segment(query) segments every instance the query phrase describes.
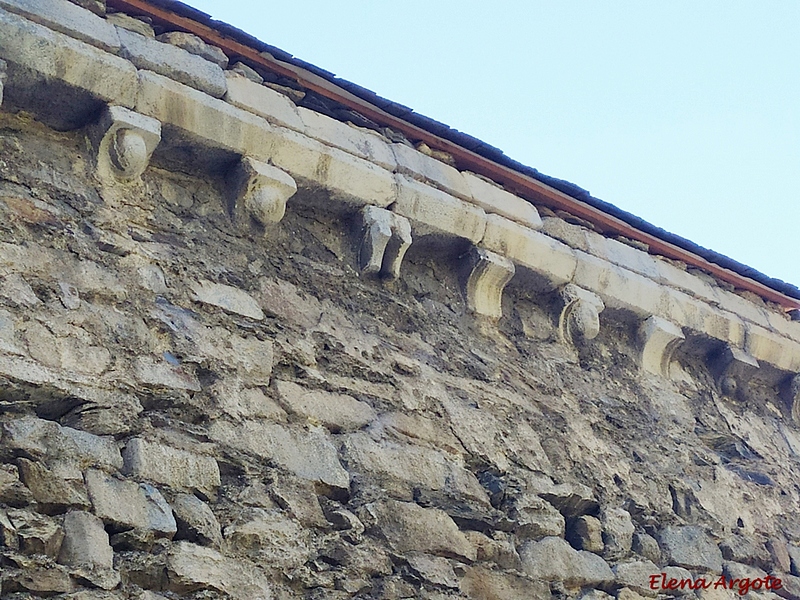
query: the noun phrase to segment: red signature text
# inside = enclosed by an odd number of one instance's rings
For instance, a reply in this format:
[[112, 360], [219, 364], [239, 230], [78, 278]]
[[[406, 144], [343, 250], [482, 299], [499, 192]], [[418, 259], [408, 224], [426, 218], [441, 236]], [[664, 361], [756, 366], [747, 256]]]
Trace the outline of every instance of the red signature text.
[[777, 590], [783, 588], [781, 579], [770, 575], [760, 578], [738, 578], [726, 579], [723, 575], [716, 579], [696, 578], [697, 579], [685, 578], [681, 579], [673, 578], [668, 579], [666, 573], [662, 573], [649, 576], [650, 589], [672, 590], [685, 589], [696, 590], [701, 589], [718, 588], [734, 590], [742, 596], [753, 590]]

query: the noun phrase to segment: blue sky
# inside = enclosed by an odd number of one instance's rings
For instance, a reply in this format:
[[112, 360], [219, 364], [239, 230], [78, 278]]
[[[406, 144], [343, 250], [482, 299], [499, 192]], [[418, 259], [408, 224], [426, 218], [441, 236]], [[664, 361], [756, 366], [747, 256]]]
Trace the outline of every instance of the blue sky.
[[662, 227], [774, 276], [800, 286], [800, 260], [795, 250], [800, 203], [800, 1], [672, 0], [668, 2], [575, 0], [477, 2], [441, 0], [393, 2], [303, 1], [272, 3], [237, 0], [188, 0], [189, 4], [294, 55], [498, 147], [508, 155], [547, 174], [577, 183], [595, 195]]

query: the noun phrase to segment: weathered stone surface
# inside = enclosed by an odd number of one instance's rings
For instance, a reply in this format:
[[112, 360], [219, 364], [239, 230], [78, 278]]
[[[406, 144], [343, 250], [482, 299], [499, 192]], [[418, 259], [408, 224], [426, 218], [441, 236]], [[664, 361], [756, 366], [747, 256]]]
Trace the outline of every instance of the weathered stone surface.
[[315, 111], [301, 107], [296, 110], [302, 122], [302, 129], [297, 129], [310, 137], [376, 164], [390, 171], [394, 171], [397, 164], [394, 155], [386, 142], [377, 135], [369, 131], [358, 128], [339, 121]]
[[377, 417], [371, 406], [348, 395], [331, 393], [323, 390], [310, 390], [289, 381], [276, 381], [276, 387], [280, 403], [288, 412], [309, 420], [312, 423], [319, 423], [334, 433], [357, 430], [365, 426]]
[[30, 461], [26, 459], [19, 459], [18, 463], [21, 479], [30, 490], [38, 505], [40, 511], [50, 514], [59, 514], [72, 508], [85, 509], [89, 507], [89, 502], [82, 482], [64, 480], [41, 463]]
[[662, 569], [650, 561], [637, 561], [617, 564], [613, 569], [618, 585], [627, 587], [642, 595], [647, 596], [654, 597], [658, 595], [658, 590], [652, 589], [650, 585], [650, 577], [653, 575], [660, 575]]
[[[41, 100], [36, 100], [32, 97], [41, 91], [37, 86], [41, 82], [31, 79], [31, 73], [45, 82], [51, 80], [60, 81], [74, 89], [83, 90], [89, 96], [101, 101], [131, 108], [134, 104], [137, 86], [135, 68], [129, 62], [0, 9], [0, 27], [5, 33], [0, 42], [0, 54], [9, 65], [9, 77], [6, 83], [5, 101], [11, 98], [16, 102], [26, 104], [26, 109], [41, 113], [49, 120], [62, 127], [70, 127], [85, 123], [96, 108], [94, 103], [84, 101], [83, 107], [66, 93], [54, 103], [54, 97], [48, 97], [46, 106]], [[22, 81], [18, 82], [16, 72], [17, 66], [27, 70], [27, 75], [19, 74]]]
[[588, 585], [599, 586], [611, 583], [614, 579], [614, 575], [607, 563], [600, 557], [590, 552], [573, 550], [563, 539], [555, 537], [547, 537], [538, 542], [528, 541], [520, 549], [520, 557], [522, 561], [524, 570], [533, 578], [548, 581], [562, 581], [565, 585], [580, 587]]
[[176, 542], [167, 554], [167, 567], [168, 587], [170, 591], [183, 594], [201, 590], [210, 590], [226, 594], [238, 600], [271, 600], [273, 597], [270, 584], [254, 565], [248, 565], [238, 560], [228, 558], [214, 550], [186, 542]]
[[118, 585], [120, 581], [119, 574], [113, 570], [113, 551], [109, 543], [108, 535], [103, 527], [103, 522], [97, 517], [88, 512], [72, 511], [64, 517], [64, 530], [65, 534], [58, 558], [58, 563], [77, 568], [74, 572], [82, 579], [86, 579], [95, 585], [104, 589], [112, 589]]
[[152, 486], [131, 481], [121, 480], [96, 470], [88, 470], [85, 476], [86, 484], [95, 514], [117, 531], [132, 528], [154, 531], [157, 536], [172, 537], [178, 529], [171, 509], [158, 490]]
[[469, 172], [460, 173], [464, 177], [472, 197], [472, 202], [484, 209], [487, 213], [499, 215], [532, 229], [538, 229], [542, 227], [542, 221], [535, 207], [529, 202]]
[[661, 551], [656, 539], [645, 533], [634, 533], [632, 541], [632, 551], [655, 563], [661, 563]]
[[160, 360], [149, 357], [139, 357], [136, 361], [134, 367], [135, 376], [142, 383], [157, 388], [170, 388], [180, 390], [186, 390], [198, 392], [202, 389], [199, 382], [193, 373], [189, 372], [178, 365], [171, 364], [164, 359]]
[[416, 236], [429, 234], [455, 236], [477, 243], [483, 238], [486, 227], [486, 215], [483, 209], [436, 189], [402, 175], [397, 175], [397, 201], [392, 205], [391, 210], [409, 219], [412, 223], [414, 232]]
[[55, 559], [58, 555], [64, 538], [64, 530], [54, 518], [41, 515], [25, 510], [10, 510], [7, 515], [8, 521], [4, 526], [7, 530], [10, 524], [19, 551], [28, 555], [45, 555]]
[[457, 197], [467, 201], [472, 201], [472, 194], [463, 175], [456, 169], [436, 159], [403, 144], [392, 144], [391, 148], [396, 160], [398, 173], [419, 180], [424, 181]]
[[148, 166], [151, 156], [161, 139], [161, 124], [156, 120], [119, 106], [111, 106], [104, 109], [96, 123], [92, 126], [90, 131], [95, 150], [98, 177], [108, 182], [115, 180], [128, 181], [139, 178]]
[[555, 507], [568, 519], [585, 514], [596, 514], [599, 504], [591, 490], [585, 485], [568, 483], [553, 485], [554, 484], [541, 485], [539, 481], [531, 481], [530, 490], [546, 500]]
[[476, 531], [465, 530], [464, 534], [476, 550], [477, 558], [477, 562], [483, 562], [494, 563], [502, 568], [517, 571], [522, 571], [521, 561], [516, 549], [512, 535], [506, 534], [505, 538], [501, 532], [492, 532], [493, 537], [484, 534]]
[[123, 12], [111, 12], [106, 14], [106, 20], [117, 28], [123, 28], [127, 30], [149, 38], [155, 38], [154, 30], [151, 24], [146, 22], [146, 17], [138, 17], [131, 16]]
[[[272, 134], [272, 127], [263, 119], [180, 83], [151, 71], [140, 71], [138, 92], [135, 102], [135, 111], [159, 120], [163, 126], [171, 125], [178, 130], [168, 135], [165, 131], [165, 141], [171, 143], [189, 141], [204, 148], [217, 149], [234, 154], [251, 156], [259, 160], [268, 160], [272, 154], [270, 141]], [[284, 168], [276, 162], [278, 168]]]
[[649, 372], [668, 377], [675, 350], [685, 337], [680, 327], [660, 317], [653, 315], [643, 322], [640, 328], [639, 335], [642, 345], [642, 367]]
[[570, 282], [575, 272], [577, 263], [573, 249], [547, 236], [498, 215], [487, 215], [485, 234], [480, 242], [480, 246], [510, 259], [515, 263], [530, 270], [542, 279], [542, 285], [551, 289]]
[[61, 426], [60, 430], [62, 435], [72, 441], [74, 445], [66, 443], [62, 456], [77, 462], [82, 467], [96, 467], [111, 470], [120, 470], [123, 465], [122, 457], [117, 443], [111, 438], [98, 436], [88, 432]]
[[0, 465], [0, 503], [15, 507], [21, 507], [33, 501], [33, 497], [30, 491], [19, 479], [19, 473], [16, 465], [6, 464]]
[[254, 560], [262, 564], [276, 565], [282, 568], [295, 568], [305, 563], [312, 554], [307, 534], [297, 522], [289, 518], [279, 510], [256, 510], [251, 514], [243, 516], [242, 522], [225, 527], [224, 534], [226, 542], [239, 553], [248, 555]]
[[362, 239], [359, 248], [359, 266], [363, 273], [380, 275], [391, 278], [399, 278], [402, 261], [412, 242], [411, 227], [408, 219], [385, 209], [369, 205], [360, 210]]
[[699, 526], [685, 526], [683, 527], [668, 527], [660, 532], [658, 539], [667, 560], [671, 564], [694, 570], [718, 573], [722, 572], [722, 553], [714, 542]]
[[202, 39], [195, 35], [186, 32], [176, 31], [171, 31], [160, 35], [156, 37], [158, 41], [176, 46], [200, 57], [208, 61], [218, 65], [221, 69], [225, 69], [228, 65], [228, 59], [224, 52], [219, 48], [205, 43]]
[[101, 18], [93, 14], [89, 11], [65, 0], [1, 0], [0, 8], [19, 15], [46, 27], [92, 45], [109, 52], [116, 53], [120, 47], [120, 42], [114, 27]]
[[[796, 576], [800, 575], [800, 547], [790, 544], [787, 547], [787, 551], [790, 557], [791, 569], [791, 573]], [[726, 550], [722, 549], [722, 543], [720, 546], [723, 551], [723, 557], [727, 559], [729, 558], [725, 555], [725, 551]]]
[[494, 570], [482, 565], [468, 567], [461, 581], [461, 589], [473, 600], [546, 600], [551, 597], [549, 585], [545, 582], [532, 580], [519, 574]]
[[626, 556], [630, 553], [632, 542], [632, 537], [635, 530], [630, 514], [625, 510], [621, 508], [607, 508], [601, 511], [600, 517], [603, 527], [603, 538], [605, 546], [603, 553], [604, 557], [611, 560], [617, 560]]
[[530, 494], [526, 494], [509, 500], [503, 504], [502, 508], [507, 514], [512, 526], [511, 530], [517, 534], [520, 540], [527, 539], [539, 539], [549, 536], [563, 536], [565, 525], [564, 516], [550, 504], [537, 496]]
[[502, 316], [502, 295], [505, 287], [514, 275], [515, 271], [513, 262], [506, 258], [481, 248], [473, 247], [467, 256], [465, 266], [469, 273], [464, 282], [464, 290], [468, 309], [478, 314], [497, 319]]
[[349, 490], [350, 477], [339, 462], [336, 448], [321, 428], [312, 428], [307, 432], [296, 431], [276, 424], [248, 421], [238, 425], [221, 421], [215, 421], [210, 428], [210, 435], [217, 441], [273, 461], [281, 467], [303, 478], [315, 481], [338, 490]]
[[567, 534], [567, 539], [573, 547], [579, 550], [585, 550], [599, 554], [603, 552], [604, 546], [601, 522], [597, 518], [587, 515], [582, 515], [574, 520]]
[[238, 220], [244, 224], [251, 217], [262, 224], [276, 223], [282, 219], [285, 213], [287, 200], [297, 191], [297, 187], [293, 179], [287, 174], [275, 167], [248, 157], [243, 157], [233, 171], [229, 179], [235, 212]]
[[459, 589], [459, 582], [450, 564], [447, 559], [440, 557], [435, 557], [417, 553], [411, 553], [405, 558], [412, 570], [422, 579], [434, 585], [447, 588]]
[[139, 438], [135, 438], [129, 441], [123, 452], [124, 466], [125, 472], [135, 477], [165, 484], [177, 489], [196, 490], [208, 497], [214, 497], [220, 482], [220, 474], [217, 461], [211, 457], [173, 448]]
[[489, 499], [473, 474], [468, 471], [458, 461], [439, 452], [413, 445], [385, 441], [377, 442], [367, 434], [358, 433], [348, 436], [344, 444], [343, 454], [348, 465], [353, 471], [361, 473], [374, 480], [396, 498], [407, 500], [412, 498], [414, 488], [421, 487], [428, 490], [448, 492], [487, 504]]
[[264, 314], [255, 299], [241, 289], [204, 280], [191, 285], [196, 301], [220, 307], [227, 311], [257, 320], [264, 320]]
[[61, 566], [32, 559], [30, 560], [15, 560], [16, 564], [22, 569], [5, 571], [2, 583], [3, 594], [17, 592], [23, 592], [29, 597], [33, 595], [38, 597], [70, 592], [74, 590], [74, 585], [66, 569]]
[[449, 516], [441, 510], [422, 508], [416, 504], [389, 500], [370, 504], [364, 507], [365, 514], [369, 516], [370, 527], [376, 529], [397, 553], [419, 552], [471, 561], [476, 560], [476, 551]]
[[195, 88], [216, 98], [224, 97], [227, 87], [224, 73], [218, 65], [170, 44], [157, 41], [122, 28], [117, 28], [121, 46], [121, 56], [129, 60], [139, 69], [153, 71], [176, 81]]
[[222, 537], [220, 525], [211, 508], [204, 502], [193, 495], [187, 494], [178, 494], [171, 503], [177, 525], [177, 532], [176, 539], [185, 540], [203, 545], [218, 547], [222, 544]]

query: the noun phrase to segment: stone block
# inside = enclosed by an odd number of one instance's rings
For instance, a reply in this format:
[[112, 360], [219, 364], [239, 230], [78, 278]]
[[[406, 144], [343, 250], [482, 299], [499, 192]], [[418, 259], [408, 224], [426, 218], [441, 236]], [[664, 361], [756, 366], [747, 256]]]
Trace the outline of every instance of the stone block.
[[529, 202], [469, 172], [462, 172], [472, 197], [472, 202], [484, 209], [486, 213], [499, 215], [516, 222], [531, 229], [538, 229], [542, 227], [542, 221], [535, 207]]
[[651, 575], [660, 575], [662, 569], [652, 562], [648, 561], [639, 561], [620, 563], [613, 568], [617, 585], [629, 588], [641, 595], [655, 598], [658, 594], [658, 590], [651, 589], [650, 582]]
[[65, 534], [58, 558], [60, 564], [71, 566], [83, 566], [109, 570], [113, 569], [113, 550], [109, 543], [109, 537], [104, 528], [103, 523], [98, 517], [88, 512], [71, 511], [64, 518], [64, 530]]
[[284, 217], [287, 200], [297, 192], [296, 182], [286, 173], [275, 167], [249, 157], [243, 157], [229, 176], [229, 182], [233, 204], [233, 211], [239, 221], [246, 224], [251, 217], [262, 224], [266, 224], [279, 222]]
[[596, 295], [573, 284], [568, 284], [559, 291], [559, 299], [561, 310], [559, 316], [559, 331], [562, 341], [571, 344], [578, 340], [590, 340], [596, 338], [600, 331], [600, 321], [599, 316], [605, 307], [601, 299]]
[[397, 165], [396, 172], [427, 183], [456, 197], [470, 202], [474, 199], [464, 176], [456, 169], [438, 160], [420, 152], [404, 144], [395, 143], [391, 145]]
[[91, 137], [95, 151], [98, 177], [109, 181], [115, 179], [130, 180], [140, 177], [147, 167], [151, 157], [161, 138], [161, 124], [156, 120], [119, 106], [109, 106], [104, 109], [99, 120], [91, 127]]
[[171, 503], [177, 525], [176, 540], [185, 540], [203, 545], [218, 547], [222, 544], [222, 535], [219, 523], [210, 507], [204, 502], [193, 495], [187, 494], [178, 494]]
[[641, 365], [644, 370], [654, 374], [669, 377], [669, 372], [675, 351], [685, 337], [680, 327], [658, 316], [651, 316], [640, 325], [639, 335], [642, 346]]
[[[0, 57], [8, 63], [8, 78], [5, 91], [6, 101], [13, 97], [15, 103], [28, 111], [43, 117], [60, 128], [72, 128], [82, 126], [105, 103], [132, 108], [135, 102], [137, 86], [136, 68], [125, 60], [67, 36], [0, 9], [0, 28], [5, 33], [0, 38]], [[63, 87], [54, 89], [49, 86], [53, 82], [59, 82]]]
[[599, 520], [595, 517], [588, 515], [582, 515], [573, 521], [567, 533], [567, 539], [574, 548], [592, 552], [599, 554], [603, 551], [604, 547], [602, 532], [602, 526]]
[[397, 201], [392, 205], [391, 210], [407, 218], [412, 222], [417, 235], [435, 234], [459, 237], [477, 243], [483, 238], [486, 227], [486, 215], [483, 209], [429, 186], [402, 175], [397, 175]]
[[222, 98], [227, 90], [226, 78], [222, 69], [216, 64], [173, 45], [157, 41], [122, 28], [117, 28], [121, 46], [120, 55], [129, 60], [139, 69], [154, 72], [201, 91], [215, 98]]
[[283, 128], [276, 128], [270, 159], [271, 163], [284, 170], [297, 180], [312, 188], [321, 187], [328, 191], [334, 199], [347, 204], [361, 206], [369, 204], [384, 208], [396, 200], [396, 183], [391, 172], [377, 165], [335, 148], [331, 148], [302, 134]]
[[107, 52], [116, 53], [120, 48], [119, 38], [114, 27], [99, 16], [66, 0], [0, 0], [0, 8], [19, 15], [48, 28], [97, 47]]
[[156, 536], [172, 538], [177, 530], [176, 522], [170, 507], [157, 489], [149, 485], [118, 479], [96, 470], [88, 470], [85, 475], [86, 485], [95, 514], [116, 531], [122, 531], [130, 528], [154, 532]]
[[361, 209], [361, 242], [359, 248], [359, 267], [364, 274], [376, 274], [391, 278], [399, 277], [402, 261], [412, 242], [411, 227], [408, 219], [385, 209], [369, 205]]
[[227, 285], [214, 283], [206, 280], [202, 280], [192, 284], [191, 288], [194, 295], [194, 299], [199, 302], [219, 307], [227, 311], [256, 320], [264, 320], [264, 314], [256, 300], [243, 290]]
[[670, 526], [661, 531], [658, 538], [661, 547], [669, 564], [678, 566], [695, 571], [722, 573], [722, 554], [716, 543], [699, 526]]
[[348, 472], [340, 465], [337, 449], [324, 429], [312, 427], [307, 431], [298, 431], [285, 426], [257, 421], [246, 421], [237, 425], [219, 420], [213, 422], [209, 430], [209, 435], [218, 442], [252, 454], [261, 460], [266, 459], [273, 461], [280, 467], [300, 477], [317, 483], [341, 494], [349, 492], [350, 478]]
[[186, 143], [214, 150], [219, 150], [232, 154], [250, 156], [258, 160], [267, 161], [272, 153], [272, 128], [264, 119], [194, 89], [151, 71], [140, 71], [138, 93], [135, 101], [136, 111], [159, 120], [164, 128], [170, 130], [162, 133], [166, 141], [179, 145]]
[[4, 87], [6, 82], [7, 76], [7, 64], [5, 60], [0, 59], [0, 106], [2, 106], [3, 98]]
[[304, 132], [304, 125], [293, 102], [289, 98], [282, 94], [250, 79], [234, 71], [226, 71], [227, 87], [227, 92], [224, 99], [232, 105], [261, 117], [275, 125], [288, 128], [295, 131]]
[[355, 127], [304, 107], [298, 107], [297, 111], [304, 127], [298, 130], [312, 138], [378, 165], [390, 171], [394, 171], [397, 165], [394, 155], [388, 144], [380, 137], [372, 132]]
[[328, 392], [321, 390], [310, 390], [289, 381], [276, 381], [276, 388], [281, 405], [289, 412], [307, 420], [312, 423], [319, 423], [334, 433], [360, 429], [376, 418], [376, 413], [370, 405], [347, 395]]
[[603, 556], [610, 560], [618, 560], [625, 557], [630, 553], [632, 545], [632, 539], [635, 529], [631, 519], [631, 515], [625, 509], [619, 508], [607, 508], [600, 512], [600, 519], [603, 526], [603, 538], [605, 546]]
[[728, 345], [725, 348], [711, 356], [708, 361], [710, 371], [714, 376], [722, 393], [728, 396], [746, 398], [746, 389], [750, 379], [757, 373], [760, 367], [758, 361], [743, 350], [734, 346]]
[[134, 366], [134, 373], [137, 380], [143, 384], [156, 388], [164, 388], [199, 392], [203, 389], [194, 374], [185, 370], [178, 365], [174, 365], [163, 359], [159, 360], [152, 357], [144, 356], [136, 359]]
[[207, 44], [199, 37], [190, 33], [179, 31], [170, 31], [157, 36], [157, 41], [173, 45], [202, 58], [217, 65], [222, 69], [226, 69], [228, 65], [228, 58], [220, 48]]
[[229, 558], [212, 549], [181, 541], [173, 545], [167, 554], [166, 563], [169, 590], [179, 594], [186, 594], [202, 590], [208, 590], [223, 594], [235, 600], [272, 600], [273, 596], [270, 585], [266, 577], [253, 565], [237, 559]]
[[389, 441], [378, 442], [362, 432], [348, 436], [344, 443], [342, 451], [351, 469], [376, 482], [392, 496], [405, 500], [413, 499], [414, 489], [420, 488], [432, 491], [448, 492], [453, 496], [476, 501], [484, 505], [489, 505], [486, 493], [472, 473], [465, 468], [460, 460], [443, 454], [435, 450], [410, 444], [401, 444]]
[[524, 494], [513, 498], [508, 498], [501, 507], [508, 517], [508, 522], [501, 522], [497, 528], [507, 531], [513, 531], [519, 540], [532, 539], [539, 539], [550, 536], [563, 536], [565, 531], [565, 519], [558, 510], [546, 501], [532, 494]]
[[444, 588], [459, 589], [459, 583], [452, 566], [447, 559], [440, 557], [434, 557], [419, 553], [410, 553], [406, 558], [409, 566], [415, 575], [428, 583]]
[[589, 246], [587, 238], [587, 229], [578, 225], [570, 223], [558, 217], [543, 217], [541, 231], [550, 237], [562, 242], [574, 249], [589, 253]]
[[467, 568], [461, 582], [461, 590], [471, 598], [477, 600], [547, 600], [551, 599], [550, 586], [545, 582], [533, 580], [519, 573], [493, 570], [486, 565], [475, 565]]
[[284, 569], [298, 568], [311, 558], [312, 552], [309, 546], [308, 532], [303, 530], [301, 526], [280, 510], [270, 510], [256, 509], [245, 514], [235, 523], [226, 527], [224, 531], [224, 537], [228, 547], [240, 554], [245, 554], [262, 564], [268, 564]]
[[103, 437], [68, 427], [61, 427], [61, 434], [73, 442], [78, 452], [72, 453], [71, 445], [66, 446], [70, 454], [64, 457], [74, 460], [80, 464], [82, 468], [91, 467], [97, 467], [112, 470], [120, 470], [124, 463], [118, 446], [113, 438]]
[[18, 463], [21, 479], [30, 490], [37, 503], [39, 511], [49, 514], [57, 514], [65, 512], [70, 509], [85, 509], [89, 507], [89, 502], [83, 482], [78, 482], [71, 480], [65, 480], [42, 464], [21, 458]]
[[659, 274], [657, 260], [644, 251], [614, 239], [609, 238], [590, 230], [585, 230], [587, 252], [601, 259], [646, 277], [656, 280]]
[[488, 215], [485, 235], [480, 242], [480, 246], [511, 259], [516, 264], [532, 271], [543, 279], [551, 289], [569, 282], [573, 277], [576, 267], [575, 252], [567, 246], [543, 234], [497, 215]]
[[165, 484], [180, 490], [195, 490], [208, 497], [214, 497], [220, 484], [220, 474], [217, 461], [211, 457], [173, 448], [138, 438], [129, 441], [123, 453], [125, 472], [135, 477]]
[[0, 503], [10, 506], [17, 507], [25, 506], [34, 502], [33, 496], [28, 488], [20, 481], [18, 469], [15, 465], [7, 464], [0, 464]]
[[721, 310], [678, 291], [664, 287], [665, 296], [662, 308], [658, 314], [669, 320], [706, 337], [739, 346], [744, 345], [745, 327], [744, 321], [735, 314]]
[[395, 552], [402, 553], [421, 552], [438, 556], [450, 557], [471, 562], [476, 560], [476, 551], [450, 517], [444, 512], [438, 509], [422, 507], [416, 504], [389, 500], [369, 504], [364, 507], [363, 511], [368, 517], [369, 527], [379, 532]]
[[574, 550], [567, 542], [558, 537], [547, 537], [537, 542], [530, 541], [523, 544], [519, 551], [524, 571], [533, 578], [548, 581], [560, 581], [569, 587], [577, 587], [590, 586], [597, 587], [610, 584], [614, 581], [614, 575], [609, 566], [603, 559], [591, 552]]
[[56, 519], [26, 510], [10, 510], [2, 527], [6, 530], [5, 536], [13, 536], [13, 543], [18, 551], [27, 555], [43, 555], [54, 559], [58, 556], [64, 537], [64, 530]]
[[776, 334], [754, 324], [747, 324], [746, 339], [744, 346], [745, 351], [759, 361], [766, 363], [780, 370], [792, 373], [800, 373], [800, 343]]
[[487, 250], [473, 246], [464, 259], [465, 278], [463, 277], [463, 288], [468, 310], [493, 319], [499, 319], [502, 315], [502, 295], [505, 287], [514, 275], [515, 271], [514, 263], [509, 259]]

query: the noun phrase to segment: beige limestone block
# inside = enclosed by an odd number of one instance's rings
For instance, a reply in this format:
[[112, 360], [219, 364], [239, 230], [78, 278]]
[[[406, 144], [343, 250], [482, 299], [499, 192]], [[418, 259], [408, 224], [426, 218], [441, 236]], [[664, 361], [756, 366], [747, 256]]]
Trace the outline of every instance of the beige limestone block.
[[471, 202], [473, 198], [471, 191], [463, 175], [456, 169], [438, 160], [420, 152], [404, 144], [395, 143], [391, 145], [397, 164], [397, 172], [417, 180], [424, 181], [459, 198]]
[[134, 105], [137, 85], [135, 67], [123, 59], [95, 48], [89, 45], [0, 9], [0, 30], [4, 31], [0, 39], [0, 57], [8, 62], [30, 70], [46, 78], [52, 78], [82, 90], [101, 100], [130, 108]]
[[575, 252], [567, 246], [543, 234], [523, 226], [498, 215], [488, 215], [485, 235], [481, 241], [480, 246], [507, 257], [519, 265], [531, 270], [545, 279], [554, 287], [568, 283], [572, 279], [576, 266]]
[[414, 225], [415, 233], [424, 235], [429, 233], [462, 237], [476, 244], [483, 237], [486, 226], [486, 215], [483, 209], [436, 189], [402, 175], [397, 175], [398, 193], [396, 203], [391, 207], [392, 211], [409, 219]]
[[0, 8], [19, 15], [46, 27], [97, 47], [107, 52], [116, 53], [120, 47], [120, 41], [115, 29], [110, 23], [89, 11], [66, 0], [0, 0]]
[[778, 369], [794, 373], [800, 372], [800, 343], [772, 332], [756, 325], [748, 324], [746, 333], [745, 350], [757, 360], [769, 364]]
[[379, 136], [371, 132], [350, 125], [301, 106], [297, 111], [303, 123], [303, 132], [310, 137], [376, 164], [390, 171], [394, 171], [397, 165], [394, 155], [388, 144]]
[[231, 104], [265, 119], [272, 124], [288, 128], [300, 132], [304, 132], [304, 125], [293, 102], [289, 98], [278, 92], [255, 82], [233, 71], [226, 71], [227, 85], [227, 92], [224, 99]]
[[264, 314], [256, 300], [242, 290], [228, 285], [214, 283], [207, 280], [203, 280], [195, 283], [191, 286], [196, 300], [202, 303], [220, 307], [227, 311], [256, 320], [264, 320]]
[[365, 426], [376, 418], [376, 413], [369, 404], [357, 400], [349, 395], [333, 393], [322, 390], [311, 390], [288, 381], [277, 381], [276, 386], [279, 400], [285, 409], [289, 412], [305, 418], [314, 423], [319, 423], [334, 433], [356, 430]]
[[313, 187], [321, 187], [329, 191], [332, 197], [344, 203], [360, 206], [369, 204], [384, 208], [396, 200], [396, 186], [393, 174], [377, 165], [338, 149], [329, 147], [302, 134], [283, 128], [276, 128], [270, 159], [273, 164], [285, 171], [300, 182]]
[[225, 150], [237, 154], [250, 156], [259, 160], [267, 161], [271, 153], [273, 133], [272, 128], [266, 120], [251, 113], [237, 108], [226, 102], [212, 97], [200, 91], [150, 71], [139, 71], [139, 90], [136, 96], [136, 111], [159, 120], [165, 126], [176, 128], [191, 141], [207, 147]]
[[214, 497], [220, 484], [220, 474], [217, 461], [210, 457], [148, 441], [140, 438], [136, 438], [129, 441], [123, 453], [125, 472], [135, 477], [165, 484], [178, 489], [197, 490], [209, 497]]
[[500, 215], [532, 229], [538, 229], [542, 227], [542, 221], [535, 207], [529, 202], [469, 172], [461, 172], [466, 181], [472, 197], [472, 202], [482, 208], [488, 213]]

